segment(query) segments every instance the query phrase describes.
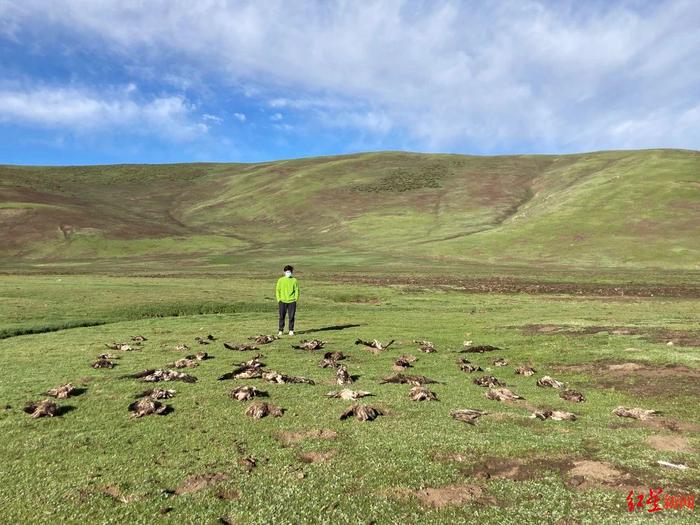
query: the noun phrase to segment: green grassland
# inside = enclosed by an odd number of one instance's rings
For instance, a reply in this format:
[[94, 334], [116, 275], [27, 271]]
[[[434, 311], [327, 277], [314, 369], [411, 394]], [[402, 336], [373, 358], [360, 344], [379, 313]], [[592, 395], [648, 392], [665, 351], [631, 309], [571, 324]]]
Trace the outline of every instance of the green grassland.
[[[647, 523], [652, 516], [628, 512], [625, 498], [629, 488], [663, 487], [666, 494], [696, 494], [700, 481], [700, 451], [697, 378], [690, 377], [700, 364], [698, 346], [666, 345], [666, 340], [609, 331], [586, 335], [532, 333], [523, 327], [534, 324], [583, 329], [590, 326], [633, 327], [653, 333], [698, 333], [698, 299], [508, 294], [473, 294], [421, 285], [372, 285], [305, 279], [296, 336], [261, 347], [267, 368], [315, 379], [316, 385], [271, 385], [258, 380], [217, 381], [217, 377], [254, 354], [223, 349], [222, 341], [244, 342], [248, 336], [276, 331], [276, 314], [271, 279], [205, 277], [155, 278], [47, 275], [43, 276], [0, 276], [0, 353], [4, 365], [0, 391], [1, 517], [7, 523], [217, 523], [222, 518], [232, 523], [611, 523]], [[198, 378], [197, 384], [166, 383], [177, 390], [171, 414], [130, 420], [126, 405], [150, 385], [119, 376], [175, 361], [184, 355], [173, 348], [185, 342], [196, 352], [194, 337], [211, 333], [218, 339], [204, 348], [214, 357], [187, 371]], [[367, 401], [386, 413], [373, 422], [341, 421], [337, 418], [350, 403], [323, 396], [335, 388], [333, 371], [315, 366], [322, 355], [291, 349], [291, 343], [314, 336], [328, 341], [326, 349], [348, 353], [347, 367], [358, 379], [354, 388], [373, 392]], [[441, 381], [432, 387], [439, 402], [411, 402], [407, 385], [379, 384], [391, 371], [394, 358], [405, 353], [419, 358], [408, 371]], [[56, 418], [31, 419], [21, 411], [26, 402], [41, 399], [44, 390], [69, 380], [86, 391], [59, 403], [71, 410]], [[465, 355], [526, 399], [510, 405], [487, 400], [479, 387], [454, 362]], [[245, 404], [229, 399], [228, 392], [240, 384], [253, 384], [269, 392], [269, 401], [287, 409], [282, 417], [251, 420], [243, 415]], [[629, 477], [622, 487], [572, 485], [571, 465], [580, 459], [605, 464]], [[122, 352], [114, 370], [93, 370], [89, 365], [108, 342], [125, 340], [138, 333], [149, 337], [140, 352]], [[447, 486], [479, 488], [480, 498], [435, 508], [411, 492]], [[478, 475], [483, 461], [536, 461], [539, 467], [526, 477]], [[610, 414], [618, 404], [659, 410], [668, 426], [649, 426]], [[546, 373], [585, 393], [587, 401], [578, 405], [559, 398], [555, 390], [536, 387], [535, 380]], [[633, 370], [613, 381], [604, 368], [612, 363], [634, 363], [667, 372], [659, 382]], [[570, 410], [579, 417], [573, 422], [530, 419], [528, 406]], [[657, 512], [655, 523], [697, 523], [697, 510]], [[375, 355], [352, 343], [359, 337], [398, 340], [388, 351]], [[284, 433], [322, 430], [337, 432], [335, 439], [308, 438], [290, 444], [281, 439]], [[489, 411], [472, 426], [453, 420], [448, 414], [459, 407]], [[457, 354], [464, 340], [501, 347], [501, 351], [483, 354]], [[217, 481], [187, 493], [174, 494], [197, 475], [220, 474]], [[683, 441], [678, 450], [656, 450], [647, 439], [653, 436]], [[421, 354], [411, 340], [427, 338], [435, 342], [438, 353]], [[534, 377], [515, 376], [513, 367], [528, 362], [539, 371]], [[691, 466], [683, 471], [658, 466], [659, 459]], [[238, 460], [254, 457], [258, 465], [248, 473]], [[509, 358], [509, 367], [492, 367], [493, 357]], [[326, 454], [327, 461], [307, 462], [310, 453]], [[100, 325], [68, 328], [89, 321]]]
[[[0, 480], [0, 523], [429, 523], [540, 524], [697, 523], [697, 509], [627, 512], [627, 492], [663, 487], [665, 494], [700, 496], [700, 323], [700, 151], [648, 150], [563, 155], [475, 156], [385, 152], [248, 164], [198, 164], [55, 167], [0, 166]], [[255, 352], [227, 351], [222, 342], [242, 343], [255, 334], [276, 332], [275, 278], [287, 263], [295, 264], [302, 288], [297, 334], [261, 347], [267, 369], [312, 378], [316, 384], [267, 384], [260, 380], [216, 380]], [[208, 334], [218, 339], [204, 348], [213, 358], [188, 371], [198, 382], [164, 384], [177, 390], [168, 415], [131, 419], [126, 407], [151, 385], [120, 376], [165, 365], [200, 349], [193, 338]], [[333, 370], [316, 367], [323, 352], [292, 350], [291, 344], [312, 337], [327, 341], [326, 350], [344, 352], [357, 389], [374, 393], [365, 400], [385, 413], [372, 423], [338, 419], [350, 402], [324, 397], [335, 386]], [[407, 372], [434, 378], [438, 402], [412, 402], [408, 385], [380, 384], [399, 355], [419, 358]], [[245, 383], [257, 386], [286, 411], [282, 417], [254, 421], [243, 414], [246, 404], [228, 398], [230, 390]], [[64, 381], [83, 389], [80, 395], [58, 402], [65, 410], [59, 417], [32, 419], [21, 409]], [[140, 351], [121, 353], [114, 370], [94, 370], [90, 365], [107, 344], [138, 334], [148, 337]], [[507, 403], [488, 400], [472, 379], [485, 374], [496, 376], [525, 400]], [[535, 381], [546, 374], [585, 394], [585, 403], [571, 403]], [[645, 423], [611, 414], [618, 405], [659, 410], [660, 414]], [[577, 421], [544, 421], [529, 417], [537, 407], [575, 412]], [[488, 411], [473, 426], [451, 419], [450, 412], [463, 407]], [[397, 342], [377, 355], [353, 343], [358, 338]], [[501, 348], [481, 355], [457, 353], [466, 340]], [[484, 368], [484, 373], [466, 374], [455, 362], [461, 356]], [[419, 353], [414, 338], [434, 341], [438, 353]], [[513, 373], [520, 363], [534, 366], [538, 373], [529, 378]], [[658, 465], [658, 459], [688, 466], [685, 471]], [[505, 368], [492, 364], [496, 356], [511, 361]], [[243, 458], [255, 458], [256, 468], [245, 469]], [[190, 345], [189, 353], [174, 350], [180, 342]]]
[[342, 265], [366, 270], [377, 266], [421, 272], [434, 264], [456, 275], [464, 265], [538, 267], [540, 275], [561, 268], [698, 272], [700, 257], [700, 151], [649, 150], [550, 156], [536, 155], [488, 157], [390, 152], [314, 158], [254, 164], [131, 165], [64, 167], [0, 166], [0, 268], [9, 271], [107, 271], [115, 265], [128, 271], [196, 271], [221, 272], [276, 268], [282, 253], [310, 270], [325, 270]]

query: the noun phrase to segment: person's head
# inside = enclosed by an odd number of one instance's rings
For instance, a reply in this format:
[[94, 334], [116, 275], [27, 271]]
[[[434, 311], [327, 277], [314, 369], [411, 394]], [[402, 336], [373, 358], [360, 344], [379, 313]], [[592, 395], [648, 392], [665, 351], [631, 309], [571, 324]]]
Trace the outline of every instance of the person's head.
[[290, 277], [291, 277], [294, 269], [293, 268], [291, 265], [286, 265], [284, 268], [284, 272], [285, 276]]

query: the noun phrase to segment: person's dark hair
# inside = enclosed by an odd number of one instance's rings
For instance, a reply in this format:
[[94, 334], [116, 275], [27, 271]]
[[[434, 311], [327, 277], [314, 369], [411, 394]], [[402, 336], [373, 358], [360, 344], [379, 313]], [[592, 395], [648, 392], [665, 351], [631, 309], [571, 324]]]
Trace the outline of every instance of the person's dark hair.
[[287, 271], [293, 271], [293, 266], [289, 265], [286, 265], [284, 268], [285, 273]]

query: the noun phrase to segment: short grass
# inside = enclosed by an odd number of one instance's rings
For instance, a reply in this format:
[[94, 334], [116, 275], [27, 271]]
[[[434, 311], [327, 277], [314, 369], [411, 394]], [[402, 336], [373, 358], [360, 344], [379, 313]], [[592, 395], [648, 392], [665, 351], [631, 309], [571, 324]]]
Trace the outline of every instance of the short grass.
[[[0, 353], [4, 366], [0, 386], [0, 477], [0, 517], [8, 523], [216, 523], [221, 517], [237, 523], [554, 523], [565, 517], [582, 524], [647, 523], [649, 516], [627, 512], [625, 491], [572, 489], [559, 471], [544, 469], [532, 480], [474, 479], [463, 468], [487, 457], [592, 459], [633, 474], [641, 485], [697, 495], [700, 441], [697, 432], [683, 432], [694, 452], [659, 452], [645, 442], [650, 435], [671, 433], [642, 427], [610, 414], [620, 404], [658, 409], [669, 418], [698, 425], [697, 398], [671, 387], [657, 396], [638, 396], [623, 388], [602, 388], [590, 373], [553, 371], [554, 365], [591, 363], [601, 359], [699, 368], [700, 349], [649, 342], [636, 336], [602, 334], [575, 337], [525, 334], [517, 327], [530, 324], [631, 326], [697, 330], [698, 300], [471, 294], [413, 286], [374, 286], [304, 280], [298, 318], [299, 337], [283, 339], [263, 347], [264, 363], [278, 371], [314, 378], [316, 385], [266, 385], [259, 380], [219, 382], [217, 377], [251, 354], [226, 351], [221, 343], [277, 330], [271, 281], [251, 277], [148, 278], [57, 275], [0, 277]], [[195, 384], [168, 384], [177, 391], [171, 414], [130, 421], [126, 407], [148, 385], [118, 376], [173, 361], [182, 355], [172, 349], [179, 342], [195, 348], [194, 337], [210, 333], [219, 339], [205, 348], [215, 358], [190, 371], [200, 380]], [[368, 401], [387, 413], [372, 423], [337, 420], [348, 403], [323, 397], [334, 386], [332, 371], [315, 367], [320, 355], [292, 350], [289, 344], [303, 337], [328, 340], [327, 349], [349, 353], [348, 370], [359, 377], [356, 387], [375, 393]], [[454, 363], [464, 339], [500, 347], [504, 350], [471, 358], [533, 404], [571, 410], [580, 416], [578, 422], [531, 421], [528, 410], [491, 401]], [[409, 353], [419, 357], [412, 372], [435, 378], [439, 403], [413, 403], [407, 399], [408, 386], [378, 384], [390, 372], [394, 357]], [[452, 484], [480, 484], [493, 502], [433, 508], [425, 505], [406, 491]], [[82, 395], [59, 402], [73, 409], [59, 418], [32, 420], [20, 410], [27, 401], [41, 399], [43, 390], [67, 381], [86, 387]], [[228, 392], [238, 384], [254, 384], [270, 392], [270, 401], [288, 410], [282, 418], [253, 421], [242, 415], [245, 405], [228, 399]], [[114, 370], [93, 370], [88, 365], [107, 343], [137, 334], [149, 337], [141, 352], [125, 352]], [[551, 390], [535, 387], [535, 378], [547, 373], [586, 393], [587, 403], [570, 405]], [[191, 475], [225, 472], [229, 479], [190, 494], [171, 495]], [[279, 432], [330, 429], [339, 433], [335, 440], [308, 439], [285, 448], [278, 438]], [[458, 408], [478, 408], [491, 412], [472, 427], [450, 419], [449, 412]], [[376, 356], [353, 344], [356, 337], [399, 341], [385, 353]], [[655, 521], [695, 524], [697, 511], [664, 511]], [[437, 354], [420, 354], [410, 340], [430, 338], [438, 348]], [[513, 375], [513, 365], [530, 361], [540, 373], [529, 378]], [[328, 462], [303, 463], [300, 453], [334, 451]], [[460, 453], [468, 458], [466, 464], [435, 461], [437, 454]], [[683, 472], [656, 466], [657, 458], [693, 466]], [[259, 465], [248, 474], [237, 462], [249, 454]], [[489, 364], [496, 353], [513, 363], [502, 370]], [[101, 325], [62, 329], [88, 319]], [[15, 336], [23, 330], [47, 332]], [[235, 499], [217, 497], [227, 490]]]
[[91, 265], [129, 270], [129, 259], [138, 259], [139, 268], [174, 266], [207, 271], [212, 269], [249, 268], [268, 264], [270, 254], [297, 254], [306, 267], [323, 268], [347, 260], [364, 268], [377, 262], [415, 269], [435, 263], [457, 274], [464, 264], [519, 265], [542, 268], [540, 275], [560, 268], [699, 271], [700, 249], [698, 237], [700, 186], [700, 152], [680, 150], [604, 151], [573, 155], [476, 156], [387, 152], [313, 158], [254, 164], [196, 164], [60, 167], [0, 166], [0, 268], [22, 271], [49, 268], [67, 271], [91, 257]]

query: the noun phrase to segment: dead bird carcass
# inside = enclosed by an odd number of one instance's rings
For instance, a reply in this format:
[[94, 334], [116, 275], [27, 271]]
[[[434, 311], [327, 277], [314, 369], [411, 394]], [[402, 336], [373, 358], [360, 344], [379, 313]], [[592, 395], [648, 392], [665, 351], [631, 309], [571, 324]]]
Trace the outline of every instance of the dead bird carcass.
[[472, 425], [474, 425], [478, 418], [488, 414], [487, 412], [479, 410], [473, 409], [459, 409], [453, 411], [450, 413], [451, 417], [459, 421]]
[[413, 386], [409, 392], [409, 396], [412, 401], [437, 401], [438, 399], [436, 394], [427, 388], [423, 386]]
[[392, 340], [386, 344], [381, 343], [378, 339], [374, 339], [370, 341], [360, 340], [362, 339], [357, 339], [355, 342], [356, 345], [363, 345], [377, 351], [381, 351], [385, 350], [396, 341]]
[[314, 380], [299, 376], [294, 376], [283, 374], [273, 370], [262, 372], [262, 378], [266, 381], [270, 383], [284, 384], [287, 383], [301, 383], [305, 384], [314, 385]]
[[267, 397], [267, 393], [258, 389], [255, 386], [245, 385], [244, 386], [240, 386], [232, 390], [229, 395], [233, 399], [240, 401], [247, 401], [252, 399], [255, 397]]
[[372, 395], [371, 392], [365, 391], [355, 391], [348, 389], [344, 389], [340, 391], [332, 391], [327, 393], [325, 397], [333, 398], [337, 398], [347, 400], [356, 400], [356, 399]]
[[351, 406], [342, 413], [339, 420], [344, 420], [353, 416], [360, 421], [372, 421], [383, 414], [380, 410], [369, 405], [359, 404]]
[[131, 413], [131, 417], [135, 418], [139, 418], [150, 415], [163, 415], [170, 411], [170, 407], [161, 403], [150, 397], [144, 397], [132, 403], [128, 407], [128, 409]]
[[486, 392], [485, 396], [487, 399], [499, 401], [512, 401], [522, 399], [524, 398], [516, 394], [507, 388], [497, 388], [495, 389], [491, 389]]
[[473, 380], [473, 383], [478, 386], [490, 388], [495, 387], [501, 387], [506, 386], [506, 384], [493, 376], [483, 376]]
[[60, 408], [55, 402], [49, 399], [47, 399], [34, 403], [30, 403], [22, 410], [33, 418], [52, 417], [60, 415]]
[[74, 386], [70, 382], [50, 389], [45, 394], [58, 399], [65, 399], [71, 396], [76, 390]]
[[328, 342], [317, 339], [311, 340], [304, 340], [300, 341], [300, 343], [296, 345], [292, 345], [292, 349], [298, 349], [308, 351], [313, 351], [322, 349]]
[[437, 381], [421, 375], [406, 375], [401, 373], [397, 373], [386, 377], [379, 383], [381, 384], [390, 383], [401, 384], [409, 384], [419, 386], [426, 384], [436, 384], [439, 382]]
[[413, 342], [419, 345], [419, 349], [421, 352], [428, 353], [434, 353], [437, 351], [434, 345], [431, 341], [423, 340], [413, 340]]
[[257, 420], [269, 415], [273, 417], [280, 417], [284, 414], [284, 409], [276, 405], [264, 402], [254, 402], [245, 410], [244, 414], [247, 416]]

